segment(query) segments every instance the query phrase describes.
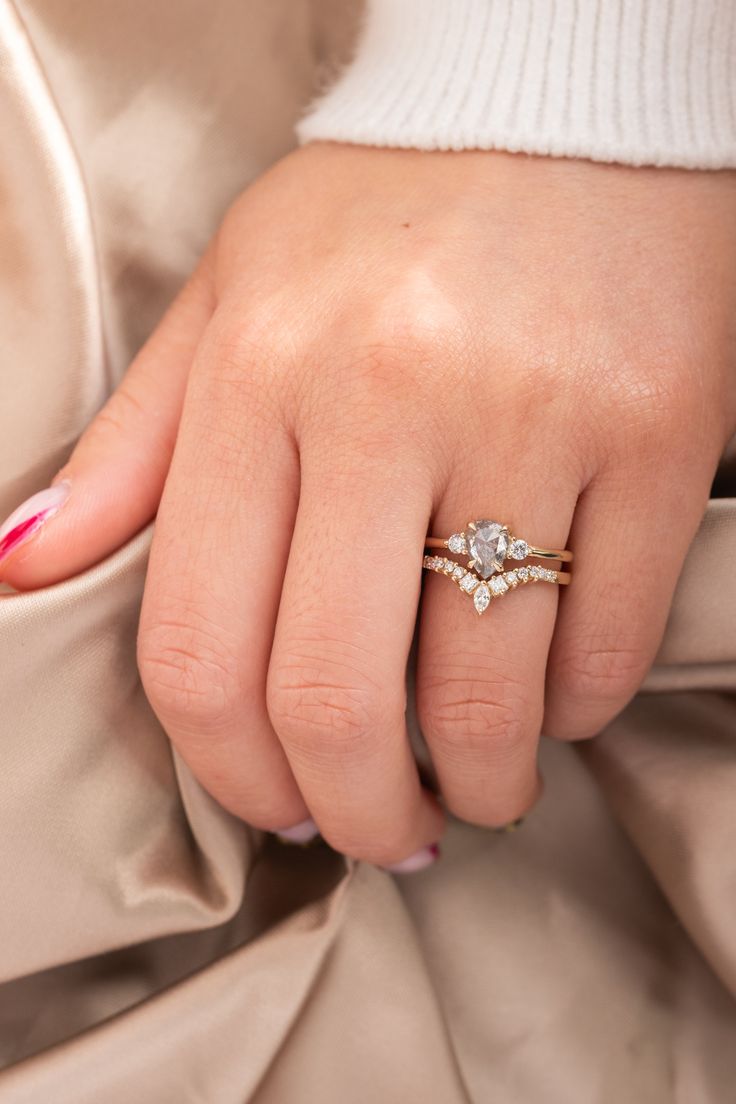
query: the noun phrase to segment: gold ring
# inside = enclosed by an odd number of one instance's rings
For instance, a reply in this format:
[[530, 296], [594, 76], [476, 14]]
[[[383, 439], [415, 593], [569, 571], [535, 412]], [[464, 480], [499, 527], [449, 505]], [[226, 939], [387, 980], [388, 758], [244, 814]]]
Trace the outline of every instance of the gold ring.
[[570, 573], [535, 565], [526, 565], [504, 571], [504, 561], [509, 558], [520, 562], [531, 557], [570, 563], [574, 553], [565, 549], [552, 549], [533, 546], [526, 541], [513, 535], [507, 526], [491, 520], [476, 520], [468, 523], [465, 531], [454, 533], [448, 538], [428, 537], [425, 543], [426, 548], [445, 548], [453, 554], [468, 556], [468, 570], [445, 556], [424, 556], [423, 568], [446, 575], [473, 599], [476, 611], [480, 614], [485, 612], [493, 598], [501, 597], [511, 589], [533, 582], [547, 582], [567, 586], [571, 580]]

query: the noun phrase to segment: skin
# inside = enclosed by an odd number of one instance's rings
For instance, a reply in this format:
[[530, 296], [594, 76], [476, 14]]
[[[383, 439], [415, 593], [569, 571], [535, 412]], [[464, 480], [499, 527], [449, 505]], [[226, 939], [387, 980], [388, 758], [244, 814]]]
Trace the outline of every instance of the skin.
[[[475, 825], [500, 826], [529, 811], [541, 791], [535, 757], [540, 733], [563, 739], [591, 737], [621, 710], [639, 686], [657, 651], [677, 577], [705, 506], [719, 455], [736, 425], [736, 174], [637, 169], [484, 152], [430, 153], [316, 144], [287, 156], [237, 199], [201, 264], [59, 475], [72, 488], [64, 508], [2, 565], [2, 577], [21, 590], [41, 586], [80, 571], [119, 546], [158, 513], [140, 624], [139, 663], [146, 694], [168, 734], [204, 785], [230, 810], [261, 829], [278, 830], [312, 817], [329, 843], [352, 856], [388, 866], [441, 838], [446, 809]], [[564, 593], [544, 583], [508, 594], [480, 618], [448, 579], [428, 574], [421, 601], [417, 688], [419, 716], [441, 781], [442, 803], [421, 786], [405, 731], [405, 670], [419, 602], [424, 537], [459, 530], [473, 517], [495, 517], [535, 544], [575, 549], [574, 582]]]

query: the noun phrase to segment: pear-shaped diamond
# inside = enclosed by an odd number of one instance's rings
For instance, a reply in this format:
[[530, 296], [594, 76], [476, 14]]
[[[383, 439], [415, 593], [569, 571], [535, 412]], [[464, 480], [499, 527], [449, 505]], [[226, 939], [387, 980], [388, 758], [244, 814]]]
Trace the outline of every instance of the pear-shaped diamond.
[[495, 573], [503, 569], [503, 562], [506, 557], [508, 548], [508, 530], [499, 523], [487, 520], [478, 520], [468, 529], [467, 534], [469, 553], [475, 563], [475, 567], [479, 575], [486, 579]]

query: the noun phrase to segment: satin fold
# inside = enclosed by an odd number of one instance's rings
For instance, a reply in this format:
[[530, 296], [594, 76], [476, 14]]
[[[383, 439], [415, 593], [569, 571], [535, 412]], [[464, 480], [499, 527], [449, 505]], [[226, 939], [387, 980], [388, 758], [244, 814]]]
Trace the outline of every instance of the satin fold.
[[[389, 1104], [539, 1104], [727, 1104], [736, 1083], [736, 801], [736, 576], [736, 467], [731, 454], [687, 560], [655, 667], [636, 701], [603, 735], [577, 747], [543, 742], [544, 799], [519, 832], [496, 835], [453, 822], [437, 866], [401, 883], [377, 869], [348, 863], [325, 846], [287, 847], [237, 822], [209, 798], [178, 759], [145, 700], [135, 665], [135, 637], [151, 533], [150, 527], [94, 568], [44, 591], [0, 595], [0, 1101], [5, 1104]], [[89, 0], [0, 0], [0, 422], [0, 511], [47, 483], [189, 272], [233, 195], [294, 144], [294, 123], [315, 90], [350, 48], [360, 5], [334, 0], [181, 0], [175, 5]]]

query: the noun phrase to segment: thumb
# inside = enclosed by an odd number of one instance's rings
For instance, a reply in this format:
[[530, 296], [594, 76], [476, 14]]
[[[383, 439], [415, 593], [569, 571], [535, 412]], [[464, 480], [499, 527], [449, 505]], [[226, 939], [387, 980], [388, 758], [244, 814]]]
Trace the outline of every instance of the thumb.
[[123, 544], [152, 519], [156, 511], [171, 460], [190, 364], [214, 308], [214, 297], [210, 254], [206, 255], [130, 368], [121, 384], [83, 434], [69, 460], [48, 487], [29, 497], [0, 526], [0, 579], [21, 591], [55, 583], [87, 568]]

